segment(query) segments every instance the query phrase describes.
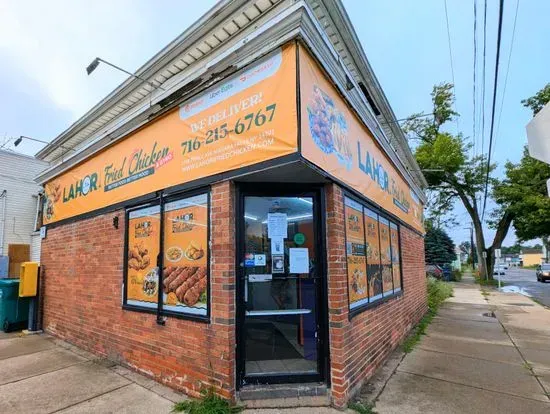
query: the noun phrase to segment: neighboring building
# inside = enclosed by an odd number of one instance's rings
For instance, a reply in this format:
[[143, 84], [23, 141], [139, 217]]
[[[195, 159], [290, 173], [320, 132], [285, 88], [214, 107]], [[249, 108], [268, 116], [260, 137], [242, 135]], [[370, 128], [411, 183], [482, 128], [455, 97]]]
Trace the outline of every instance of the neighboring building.
[[[40, 239], [37, 233], [37, 214], [39, 210], [39, 195], [42, 188], [33, 179], [47, 167], [48, 163], [29, 156], [10, 151], [0, 150], [0, 256], [8, 256], [10, 244], [14, 253], [33, 260], [39, 261], [40, 253]], [[10, 276], [17, 276], [20, 259], [16, 257], [11, 257], [11, 265]], [[5, 272], [5, 267], [0, 270], [0, 276]], [[14, 245], [19, 245], [16, 249]]]
[[509, 265], [509, 266], [518, 267], [520, 266], [521, 260], [519, 254], [503, 254], [501, 260], [503, 262]]
[[521, 265], [525, 267], [538, 265], [542, 263], [544, 258], [542, 249], [528, 248], [523, 248], [520, 253], [520, 257]]
[[461, 270], [462, 266], [462, 264], [466, 262], [468, 256], [464, 254], [458, 246], [456, 247], [455, 248], [455, 252], [456, 256], [452, 263], [451, 264], [452, 269], [455, 270]]
[[[308, 395], [307, 405], [329, 402], [342, 408], [427, 311], [423, 229], [424, 179], [385, 96], [372, 71], [340, 0], [296, 1], [250, 0], [221, 2], [136, 72], [159, 88], [131, 77], [36, 155], [54, 165], [36, 178], [45, 188], [44, 220], [48, 234], [42, 242], [43, 284], [43, 328], [47, 332], [123, 364], [193, 396], [210, 387], [225, 398], [255, 398], [270, 388], [256, 389], [253, 384], [302, 383], [302, 387], [284, 388], [277, 396]], [[75, 147], [75, 154], [62, 161], [63, 147]]]

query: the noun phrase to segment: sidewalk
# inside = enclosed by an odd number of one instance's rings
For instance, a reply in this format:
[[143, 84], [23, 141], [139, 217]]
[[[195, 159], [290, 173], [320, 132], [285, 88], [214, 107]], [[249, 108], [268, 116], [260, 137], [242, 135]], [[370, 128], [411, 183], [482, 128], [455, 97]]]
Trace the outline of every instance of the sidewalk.
[[[484, 297], [471, 278], [455, 285], [453, 298], [446, 301], [416, 348], [402, 359], [397, 353], [381, 371], [394, 371], [377, 398], [375, 412], [380, 414], [393, 413], [481, 414], [504, 413], [550, 413], [550, 311], [521, 295], [486, 289], [488, 295]], [[186, 398], [172, 390], [127, 369], [45, 335], [22, 337], [17, 334], [0, 334], [0, 412], [35, 413], [151, 413], [170, 413], [175, 402]], [[314, 412], [318, 414], [331, 414], [339, 411], [327, 407], [316, 408], [256, 409], [245, 410], [245, 414], [293, 414]]]
[[465, 277], [463, 282], [455, 284], [454, 297], [445, 302], [424, 337], [414, 350], [403, 359], [379, 396], [375, 407], [376, 413], [472, 413], [550, 413], [550, 311], [519, 294], [508, 294], [485, 288], [488, 294], [485, 298], [472, 278]]
[[0, 409], [0, 413], [51, 413], [55, 412], [70, 413], [171, 413], [174, 402], [182, 401], [185, 397], [166, 387], [116, 364], [99, 358], [87, 352], [46, 335], [26, 336], [16, 333], [6, 334], [0, 331]]

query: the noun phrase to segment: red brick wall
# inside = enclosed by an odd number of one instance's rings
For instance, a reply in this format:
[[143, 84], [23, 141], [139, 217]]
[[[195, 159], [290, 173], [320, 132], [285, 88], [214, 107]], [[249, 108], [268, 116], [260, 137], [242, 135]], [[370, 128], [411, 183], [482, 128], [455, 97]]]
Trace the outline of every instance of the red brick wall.
[[352, 395], [357, 392], [365, 380], [369, 378], [391, 352], [404, 338], [409, 331], [421, 318], [427, 310], [426, 297], [426, 282], [424, 264], [424, 242], [421, 236], [402, 226], [401, 231], [401, 241], [403, 273], [403, 295], [388, 301], [353, 317], [350, 322], [348, 315], [348, 290], [346, 266], [343, 191], [337, 184], [330, 184], [326, 186], [327, 224], [328, 276], [329, 322], [329, 335], [331, 366], [331, 382], [333, 405], [343, 407]]
[[[43, 297], [43, 326], [46, 331], [97, 354], [116, 360], [175, 388], [195, 396], [207, 384], [214, 384], [221, 395], [234, 399], [235, 385], [234, 359], [235, 329], [235, 279], [234, 275], [235, 235], [233, 188], [229, 181], [212, 186], [211, 201], [211, 324], [168, 317], [165, 327], [157, 325], [155, 315], [121, 310], [124, 240], [124, 214], [123, 210], [48, 229], [47, 238], [42, 241]], [[115, 216], [119, 216], [119, 228], [115, 229], [111, 223]]]

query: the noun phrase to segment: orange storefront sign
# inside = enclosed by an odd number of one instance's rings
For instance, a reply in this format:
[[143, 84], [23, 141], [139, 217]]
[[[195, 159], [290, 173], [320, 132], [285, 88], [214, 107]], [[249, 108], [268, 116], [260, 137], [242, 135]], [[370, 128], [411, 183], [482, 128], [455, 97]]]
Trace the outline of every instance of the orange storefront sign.
[[375, 141], [368, 129], [364, 127], [322, 72], [318, 65], [302, 47], [300, 49], [301, 135], [301, 150], [304, 157], [320, 168], [357, 191], [384, 209], [395, 215], [419, 231], [423, 232], [423, 207], [419, 199]]
[[279, 49], [254, 63], [241, 72], [225, 80], [181, 105], [161, 118], [149, 124], [118, 143], [49, 182], [45, 186], [46, 199], [44, 215], [45, 224], [52, 223], [160, 190], [166, 188], [297, 152], [296, 71], [295, 46], [291, 44]]

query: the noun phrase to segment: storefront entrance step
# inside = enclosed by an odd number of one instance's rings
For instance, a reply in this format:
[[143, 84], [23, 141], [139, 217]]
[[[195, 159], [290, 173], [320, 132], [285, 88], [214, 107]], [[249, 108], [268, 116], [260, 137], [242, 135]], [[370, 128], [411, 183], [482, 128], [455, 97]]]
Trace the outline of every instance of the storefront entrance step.
[[282, 385], [250, 385], [242, 387], [239, 393], [240, 402], [250, 408], [277, 408], [303, 406], [313, 407], [314, 406], [330, 406], [330, 394], [326, 384], [286, 384]]

